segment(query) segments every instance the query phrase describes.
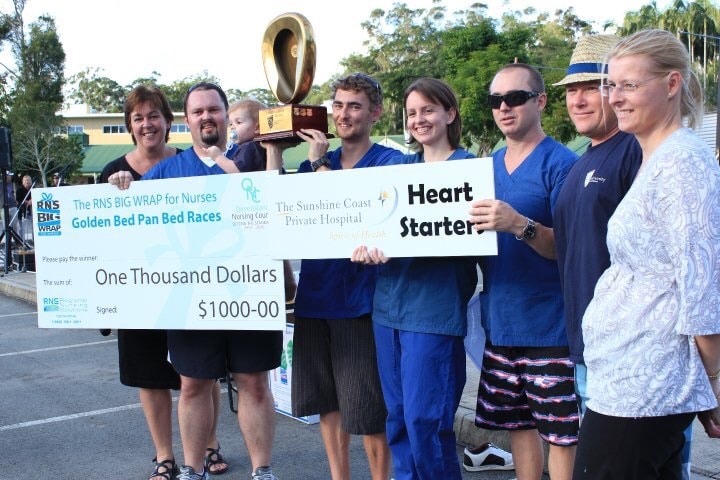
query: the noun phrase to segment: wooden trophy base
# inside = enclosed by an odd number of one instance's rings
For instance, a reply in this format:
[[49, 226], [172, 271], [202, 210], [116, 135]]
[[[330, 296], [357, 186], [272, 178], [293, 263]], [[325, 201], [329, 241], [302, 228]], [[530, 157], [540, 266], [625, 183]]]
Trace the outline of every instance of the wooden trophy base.
[[301, 142], [301, 139], [295, 135], [295, 132], [301, 129], [313, 129], [321, 131], [327, 134], [328, 128], [327, 109], [323, 106], [291, 104], [259, 110], [259, 135], [254, 138], [255, 142], [264, 141], [295, 139]]

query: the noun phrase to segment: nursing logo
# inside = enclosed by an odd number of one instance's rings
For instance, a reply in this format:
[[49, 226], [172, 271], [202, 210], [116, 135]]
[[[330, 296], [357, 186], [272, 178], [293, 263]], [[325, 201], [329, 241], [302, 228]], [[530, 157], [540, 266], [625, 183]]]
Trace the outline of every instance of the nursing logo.
[[591, 183], [603, 183], [607, 180], [606, 179], [602, 177], [598, 177], [594, 176], [595, 172], [595, 170], [590, 170], [592, 171], [588, 172], [585, 178], [584, 187], [586, 187]]
[[260, 190], [256, 187], [255, 187], [253, 182], [251, 178], [246, 178], [242, 180], [241, 187], [246, 193], [246, 199], [251, 201], [255, 203], [260, 203], [260, 199], [258, 197]]
[[53, 199], [52, 193], [43, 193], [40, 200], [36, 202], [35, 208], [38, 231], [38, 236], [61, 236], [61, 222], [60, 201]]

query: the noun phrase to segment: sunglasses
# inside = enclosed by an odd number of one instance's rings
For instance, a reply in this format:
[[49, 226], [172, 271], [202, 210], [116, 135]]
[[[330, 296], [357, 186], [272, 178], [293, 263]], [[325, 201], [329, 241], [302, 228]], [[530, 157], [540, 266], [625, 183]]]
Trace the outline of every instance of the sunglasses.
[[375, 89], [382, 99], [382, 89], [378, 81], [372, 77], [364, 73], [356, 72], [349, 76], [349, 78], [358, 79], [362, 80], [367, 83], [373, 88]]
[[515, 107], [523, 105], [530, 99], [539, 96], [540, 92], [532, 92], [521, 90], [512, 91], [504, 95], [500, 95], [492, 94], [488, 95], [488, 103], [492, 109], [499, 109], [504, 101], [508, 107]]

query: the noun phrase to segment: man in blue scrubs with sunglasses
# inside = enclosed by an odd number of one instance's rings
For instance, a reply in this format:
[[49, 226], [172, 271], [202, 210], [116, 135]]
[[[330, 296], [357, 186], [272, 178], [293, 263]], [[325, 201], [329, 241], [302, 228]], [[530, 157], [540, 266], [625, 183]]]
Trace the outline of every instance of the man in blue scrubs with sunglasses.
[[541, 478], [544, 463], [542, 441], [549, 444], [549, 471], [554, 480], [571, 478], [579, 423], [579, 417], [574, 393], [573, 366], [569, 355], [553, 229], [553, 209], [565, 177], [577, 158], [574, 153], [545, 134], [541, 125], [541, 114], [547, 103], [543, 79], [537, 70], [525, 64], [510, 64], [499, 71], [492, 82], [488, 99], [496, 124], [505, 136], [507, 145], [493, 154], [496, 199], [479, 200], [472, 203], [471, 218], [478, 230], [498, 231], [498, 256], [481, 258], [484, 290], [480, 293], [481, 317], [487, 338], [478, 393], [476, 425], [484, 429], [509, 431], [514, 464], [518, 478]]

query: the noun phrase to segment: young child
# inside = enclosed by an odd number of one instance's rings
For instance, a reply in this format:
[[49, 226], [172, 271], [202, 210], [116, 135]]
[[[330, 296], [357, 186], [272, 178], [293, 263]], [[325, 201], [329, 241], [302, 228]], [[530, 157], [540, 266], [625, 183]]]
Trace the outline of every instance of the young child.
[[223, 152], [215, 145], [207, 149], [208, 155], [227, 173], [251, 172], [266, 169], [267, 155], [265, 149], [258, 143], [252, 140], [259, 133], [259, 110], [266, 106], [255, 99], [245, 98], [233, 103], [228, 110], [231, 128], [236, 134], [237, 147], [230, 148], [227, 152]]
[[[233, 103], [228, 109], [228, 114], [230, 121], [231, 130], [235, 131], [237, 145], [227, 150], [231, 158], [226, 157], [224, 153], [216, 146], [212, 146], [206, 150], [209, 156], [227, 173], [234, 173], [260, 171], [266, 170], [267, 162], [267, 151], [258, 143], [252, 140], [259, 132], [259, 110], [266, 106], [255, 99], [245, 98]], [[284, 272], [286, 301], [294, 301], [296, 285], [290, 261], [284, 260]]]

